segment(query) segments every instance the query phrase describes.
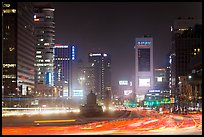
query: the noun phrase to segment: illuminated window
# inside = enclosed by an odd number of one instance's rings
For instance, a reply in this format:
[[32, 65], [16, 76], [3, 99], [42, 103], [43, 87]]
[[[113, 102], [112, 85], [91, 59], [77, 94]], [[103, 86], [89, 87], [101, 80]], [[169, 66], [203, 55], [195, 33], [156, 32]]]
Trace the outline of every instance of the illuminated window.
[[10, 7], [10, 4], [4, 4], [3, 7]]
[[36, 58], [42, 58], [42, 56], [40, 55], [36, 55]]
[[193, 50], [196, 52], [196, 49]]
[[9, 51], [11, 52], [15, 49], [13, 47], [9, 47]]
[[200, 52], [200, 49], [198, 47], [197, 51]]
[[3, 13], [16, 13], [16, 9], [5, 9], [4, 8]]
[[49, 58], [48, 60], [45, 60], [45, 62], [50, 62]]
[[196, 55], [196, 53], [193, 54]]
[[15, 79], [17, 77], [14, 75], [3, 75], [3, 78], [6, 79]]
[[49, 45], [49, 43], [44, 43], [44, 45]]
[[3, 64], [3, 68], [8, 67], [6, 68], [12, 67], [16, 67], [16, 64]]
[[34, 19], [35, 22], [41, 21], [39, 19], [35, 18]]
[[41, 54], [41, 51], [36, 51], [37, 54]]

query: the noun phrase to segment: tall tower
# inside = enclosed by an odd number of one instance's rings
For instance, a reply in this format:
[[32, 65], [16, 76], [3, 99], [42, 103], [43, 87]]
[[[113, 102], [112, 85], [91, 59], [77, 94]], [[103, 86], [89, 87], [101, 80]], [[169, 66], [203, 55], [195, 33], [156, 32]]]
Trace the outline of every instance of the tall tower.
[[33, 12], [33, 4], [30, 2], [11, 2], [13, 3], [6, 2], [2, 2], [3, 9], [2, 14], [3, 26], [2, 24], [3, 34], [3, 51], [2, 55], [3, 63], [3, 89], [4, 95], [31, 95], [34, 90], [34, 73], [35, 53], [34, 36], [33, 31], [34, 27], [33, 20], [34, 13]]
[[94, 87], [93, 91], [97, 96], [97, 100], [102, 103], [103, 103], [106, 96], [105, 93], [107, 90], [111, 90], [111, 56], [109, 54], [103, 53], [99, 52], [101, 53], [89, 53], [89, 61], [94, 69]]
[[35, 29], [36, 47], [36, 55], [35, 74], [35, 79], [36, 89], [38, 89], [38, 86], [41, 85], [45, 86], [48, 88], [52, 87], [53, 85], [53, 59], [53, 50], [55, 38], [55, 32], [54, 13], [55, 9], [54, 9], [49, 5], [40, 5], [36, 6], [35, 5], [34, 11], [35, 15], [34, 16]]
[[154, 82], [153, 73], [153, 38], [150, 36], [143, 36], [145, 37], [140, 37], [136, 38], [135, 49], [135, 89], [137, 102], [144, 100], [145, 94], [149, 89], [153, 88], [153, 80]]

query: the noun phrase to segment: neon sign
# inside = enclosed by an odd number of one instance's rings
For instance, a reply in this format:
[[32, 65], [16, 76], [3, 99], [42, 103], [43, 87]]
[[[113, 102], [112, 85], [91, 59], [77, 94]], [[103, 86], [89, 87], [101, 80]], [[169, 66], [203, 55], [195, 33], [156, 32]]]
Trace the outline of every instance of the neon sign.
[[139, 46], [148, 46], [153, 43], [150, 41], [138, 41], [137, 44]]
[[76, 47], [72, 46], [72, 60], [75, 60], [75, 48]]

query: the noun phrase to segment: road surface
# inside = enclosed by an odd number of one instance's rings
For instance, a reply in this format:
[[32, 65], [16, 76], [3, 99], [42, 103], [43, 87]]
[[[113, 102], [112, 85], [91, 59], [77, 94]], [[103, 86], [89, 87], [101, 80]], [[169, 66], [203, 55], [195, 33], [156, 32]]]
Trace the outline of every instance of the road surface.
[[[49, 117], [42, 117], [39, 119], [32, 119], [28, 117], [29, 121], [27, 124], [21, 125], [17, 125], [17, 119], [16, 119], [16, 124], [10, 125], [4, 123], [15, 123], [11, 120], [12, 121], [8, 122], [8, 118], [3, 120], [2, 134], [5, 135], [110, 135], [154, 135], [202, 135], [202, 114], [180, 115], [171, 114], [165, 115], [161, 115], [154, 111], [144, 110], [130, 110], [132, 111], [121, 112], [117, 114], [107, 117], [89, 118], [75, 117], [70, 115], [64, 119], [66, 117], [59, 117], [62, 119], [52, 119], [55, 117], [51, 115], [50, 119], [46, 119]], [[32, 123], [34, 125], [28, 125]]]

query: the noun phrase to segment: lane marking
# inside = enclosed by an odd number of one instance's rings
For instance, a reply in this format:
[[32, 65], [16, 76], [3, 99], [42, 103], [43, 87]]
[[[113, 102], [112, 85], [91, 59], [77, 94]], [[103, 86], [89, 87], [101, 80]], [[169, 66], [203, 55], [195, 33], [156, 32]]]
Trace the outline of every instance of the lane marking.
[[46, 120], [34, 121], [34, 123], [48, 123], [61, 122], [75, 122], [77, 120], [75, 119], [71, 119], [69, 120]]

